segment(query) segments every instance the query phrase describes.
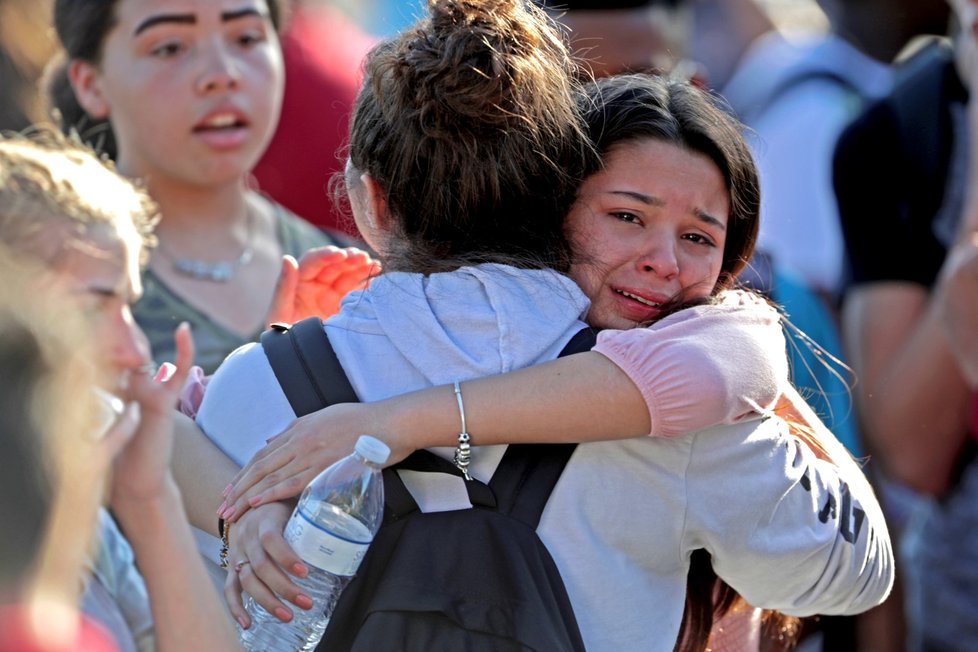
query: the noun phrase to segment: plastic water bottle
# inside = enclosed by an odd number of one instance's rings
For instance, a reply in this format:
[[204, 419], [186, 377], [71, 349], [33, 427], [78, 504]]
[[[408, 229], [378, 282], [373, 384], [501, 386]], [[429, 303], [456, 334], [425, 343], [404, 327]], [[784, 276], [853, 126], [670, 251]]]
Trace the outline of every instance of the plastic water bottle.
[[285, 624], [247, 596], [245, 606], [253, 622], [248, 630], [239, 629], [240, 642], [248, 651], [305, 651], [314, 649], [323, 635], [342, 591], [352, 578], [382, 522], [384, 498], [381, 470], [390, 453], [389, 447], [375, 438], [363, 434], [356, 443], [355, 452], [324, 470], [306, 487], [285, 529], [284, 537], [310, 569], [306, 578], [291, 578], [313, 601], [313, 608], [307, 611], [292, 605], [293, 619]]

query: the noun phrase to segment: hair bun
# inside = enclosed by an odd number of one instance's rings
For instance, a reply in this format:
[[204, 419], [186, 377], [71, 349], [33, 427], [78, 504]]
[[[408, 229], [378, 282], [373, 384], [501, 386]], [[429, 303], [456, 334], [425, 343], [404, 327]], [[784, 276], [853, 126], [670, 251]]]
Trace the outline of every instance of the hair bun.
[[527, 117], [547, 112], [553, 99], [533, 96], [540, 86], [534, 76], [550, 73], [557, 53], [570, 65], [570, 58], [564, 55], [564, 44], [549, 31], [542, 30], [540, 21], [528, 19], [542, 10], [526, 0], [428, 0], [430, 16], [424, 30], [419, 29], [402, 42], [397, 74], [404, 76], [400, 88], [411, 96], [402, 99], [420, 112], [420, 126], [426, 136], [440, 139], [478, 136], [486, 130], [510, 129], [518, 122], [528, 128]]
[[364, 81], [351, 117], [350, 158], [352, 168], [369, 173], [385, 191], [388, 210], [398, 237], [389, 238], [385, 253], [387, 269], [419, 270], [452, 269], [463, 263], [516, 261], [523, 266], [552, 266], [565, 270], [569, 259], [561, 227], [581, 172], [592, 156], [575, 101], [574, 65], [561, 34], [545, 11], [529, 0], [428, 0], [428, 15], [410, 28], [377, 46], [364, 61]]

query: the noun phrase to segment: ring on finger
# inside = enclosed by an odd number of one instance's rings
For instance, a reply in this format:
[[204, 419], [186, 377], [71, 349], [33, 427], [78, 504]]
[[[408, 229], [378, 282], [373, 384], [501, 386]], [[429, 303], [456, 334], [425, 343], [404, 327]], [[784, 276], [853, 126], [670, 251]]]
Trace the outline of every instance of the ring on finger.
[[244, 566], [250, 563], [246, 558], [245, 560], [241, 560], [235, 563], [233, 567], [235, 572], [239, 573]]

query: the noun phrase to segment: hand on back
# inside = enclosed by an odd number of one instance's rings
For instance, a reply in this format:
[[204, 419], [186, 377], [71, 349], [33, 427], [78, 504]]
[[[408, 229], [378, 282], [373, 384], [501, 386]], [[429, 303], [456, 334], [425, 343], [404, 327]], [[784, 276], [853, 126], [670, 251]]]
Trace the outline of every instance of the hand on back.
[[341, 300], [350, 291], [367, 287], [370, 279], [380, 272], [380, 264], [366, 252], [354, 247], [340, 248], [333, 246], [314, 248], [305, 253], [298, 262], [290, 256], [284, 257], [281, 275], [266, 323], [294, 323], [310, 316], [318, 316], [324, 319], [338, 312]]

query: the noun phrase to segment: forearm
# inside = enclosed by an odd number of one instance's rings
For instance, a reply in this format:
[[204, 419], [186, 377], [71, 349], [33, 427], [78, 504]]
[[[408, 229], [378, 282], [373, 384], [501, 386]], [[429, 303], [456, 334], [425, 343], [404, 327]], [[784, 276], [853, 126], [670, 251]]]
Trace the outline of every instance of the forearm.
[[[779, 377], [787, 375], [784, 342], [776, 312], [758, 313], [755, 306], [732, 305], [709, 316], [687, 313], [687, 323], [674, 314], [670, 328], [647, 329], [607, 332], [597, 341], [600, 350], [577, 354], [505, 374], [461, 382], [466, 428], [475, 446], [521, 443], [581, 443], [651, 436], [669, 436], [700, 430], [710, 425], [736, 422], [747, 413], [766, 410], [780, 393]], [[390, 448], [389, 464], [396, 464], [417, 449], [455, 446], [462, 426], [456, 397], [449, 384], [366, 404], [340, 404], [297, 419], [250, 460], [229, 494], [228, 502], [239, 515], [255, 504], [295, 495], [322, 469], [348, 453], [359, 433], [369, 433], [383, 440]], [[704, 341], [723, 341], [724, 347], [703, 346]]]
[[887, 469], [898, 479], [922, 491], [939, 494], [947, 487], [955, 461], [967, 433], [967, 411], [970, 394], [954, 363], [933, 301], [909, 288], [889, 284], [883, 288], [868, 290], [868, 298], [856, 296], [855, 306], [846, 309], [856, 327], [847, 332], [856, 370], [860, 377], [857, 398], [866, 437], [874, 452], [882, 458]]
[[121, 497], [114, 501], [115, 513], [126, 533], [147, 586], [154, 620], [157, 649], [163, 652], [194, 649], [221, 650], [241, 650], [227, 613], [213, 588], [196, 548], [176, 484], [170, 478], [162, 495], [156, 499], [136, 501]]
[[967, 432], [967, 411], [970, 394], [955, 364], [934, 311], [928, 310], [928, 314], [901, 354], [897, 355], [883, 376], [874, 395], [866, 396], [866, 402], [871, 414], [872, 431], [881, 439], [888, 441], [892, 453], [891, 466], [899, 470], [906, 463], [907, 472], [901, 471], [908, 481], [926, 491], [940, 492], [946, 487]]
[[[643, 395], [623, 371], [601, 354], [589, 352], [567, 357], [502, 375], [467, 381], [461, 384], [468, 430], [475, 445], [515, 443], [563, 443], [614, 440], [647, 435], [651, 429], [649, 413]], [[452, 388], [446, 386], [410, 393], [381, 402], [386, 414], [383, 428], [412, 442], [414, 448], [456, 445], [461, 422]]]
[[[803, 617], [815, 614], [853, 614], [878, 604], [887, 595], [894, 576], [894, 559], [886, 523], [874, 493], [851, 459], [840, 457], [841, 464], [818, 460], [796, 438], [784, 435], [783, 426], [774, 419], [698, 432], [689, 464], [685, 470], [687, 512], [684, 523], [690, 546], [706, 548], [712, 554], [714, 570], [751, 604]], [[724, 481], [717, 483], [717, 473], [723, 474]]]
[[172, 467], [174, 477], [183, 497], [185, 508], [191, 524], [213, 535], [218, 537], [217, 524], [218, 518], [216, 512], [222, 501], [222, 493], [240, 468], [216, 446], [188, 416], [177, 414], [175, 420], [176, 433]]

